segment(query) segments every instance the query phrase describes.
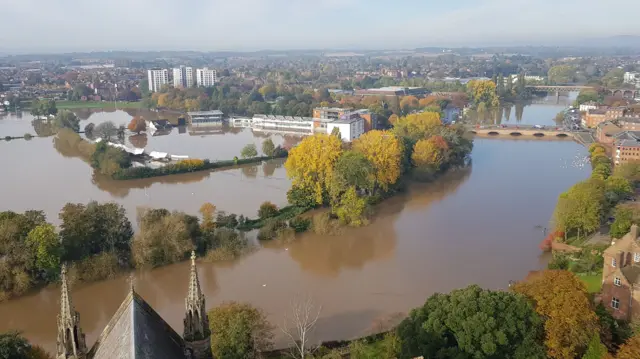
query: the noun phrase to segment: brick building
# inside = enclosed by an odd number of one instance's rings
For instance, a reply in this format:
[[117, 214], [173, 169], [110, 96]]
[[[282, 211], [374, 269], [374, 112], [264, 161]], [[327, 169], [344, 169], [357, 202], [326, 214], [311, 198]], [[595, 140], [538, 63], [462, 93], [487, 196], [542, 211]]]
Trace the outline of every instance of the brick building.
[[606, 108], [590, 109], [585, 115], [583, 121], [583, 126], [590, 128], [594, 128], [600, 124], [606, 121], [611, 121], [624, 116], [626, 108], [622, 107], [618, 107], [614, 108]]
[[622, 127], [615, 123], [610, 121], [606, 121], [597, 125], [596, 130], [596, 138], [598, 142], [607, 145], [612, 145], [615, 141], [615, 135], [625, 131]]
[[640, 234], [640, 228], [635, 224], [631, 226], [630, 232], [620, 239], [613, 242], [611, 246], [604, 251], [603, 285], [601, 299], [603, 304], [611, 310], [613, 316], [618, 319], [628, 320], [633, 318], [640, 317], [640, 245], [638, 238]]
[[633, 162], [640, 161], [640, 131], [625, 131], [615, 135], [614, 150], [613, 154], [614, 164], [617, 165], [629, 162]]

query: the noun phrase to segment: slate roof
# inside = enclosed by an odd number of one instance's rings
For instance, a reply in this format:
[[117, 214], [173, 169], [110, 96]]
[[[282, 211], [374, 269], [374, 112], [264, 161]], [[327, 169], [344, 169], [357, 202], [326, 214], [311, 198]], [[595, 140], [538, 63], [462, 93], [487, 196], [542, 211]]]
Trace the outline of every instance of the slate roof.
[[621, 267], [621, 271], [625, 277], [631, 284], [636, 283], [639, 275], [640, 277], [640, 266], [634, 265], [629, 265], [631, 266], [626, 266], [622, 268]]
[[132, 359], [136, 358], [147, 359], [185, 359], [183, 340], [160, 316], [146, 301], [132, 290], [125, 299], [87, 355], [87, 359]]

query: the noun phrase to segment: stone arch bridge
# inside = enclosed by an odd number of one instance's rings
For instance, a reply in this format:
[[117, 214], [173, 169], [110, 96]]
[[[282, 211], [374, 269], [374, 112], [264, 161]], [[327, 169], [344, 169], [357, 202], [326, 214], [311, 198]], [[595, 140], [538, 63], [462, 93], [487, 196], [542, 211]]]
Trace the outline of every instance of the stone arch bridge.
[[554, 127], [536, 128], [530, 125], [524, 125], [520, 126], [469, 126], [465, 129], [470, 133], [480, 135], [502, 137], [517, 137], [524, 136], [522, 137], [555, 138], [574, 138], [574, 134], [573, 132]]
[[[527, 86], [525, 87], [534, 91], [547, 92], [556, 92], [556, 94], [572, 92], [578, 92], [582, 90], [589, 89], [595, 89], [595, 87], [589, 86], [567, 85], [569, 86], [553, 85], [542, 85], [538, 86]], [[640, 90], [634, 89], [606, 89], [605, 91], [612, 96], [617, 96], [629, 99], [632, 99], [639, 95], [640, 95]]]

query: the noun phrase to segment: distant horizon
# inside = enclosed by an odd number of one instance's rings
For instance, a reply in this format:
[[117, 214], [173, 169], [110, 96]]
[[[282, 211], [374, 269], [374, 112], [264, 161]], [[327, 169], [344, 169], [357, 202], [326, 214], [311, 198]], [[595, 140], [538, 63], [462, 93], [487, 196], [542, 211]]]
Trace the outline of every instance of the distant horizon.
[[[234, 49], [217, 49], [203, 50], [183, 48], [144, 48], [130, 49], [126, 48], [100, 49], [71, 49], [67, 50], [59, 49], [7, 49], [0, 47], [0, 56], [48, 55], [84, 54], [117, 52], [132, 53], [159, 52], [165, 52], [222, 53], [228, 52], [235, 53], [286, 52], [332, 52], [336, 53], [347, 52], [376, 52], [381, 51], [408, 52], [428, 48], [459, 50], [464, 49], [471, 49], [520, 48], [536, 48], [555, 47], [578, 48], [612, 48], [617, 47], [636, 48], [640, 50], [640, 35], [619, 34], [610, 36], [576, 39], [568, 43], [552, 42], [515, 43], [509, 42], [500, 43], [498, 42], [482, 44], [454, 45], [434, 44], [409, 47], [349, 47], [287, 48], [258, 48], [244, 49], [240, 48]], [[597, 41], [614, 40], [633, 40], [628, 44], [608, 44]], [[590, 43], [595, 41], [599, 43]]]
[[614, 6], [600, 0], [565, 1], [547, 0], [460, 0], [449, 2], [426, 0], [396, 0], [392, 6], [385, 0], [187, 0], [182, 2], [143, 0], [112, 0], [108, 2], [89, 2], [77, 0], [5, 0], [0, 30], [3, 35], [0, 51], [5, 54], [90, 52], [111, 50], [132, 51], [192, 50], [202, 52], [220, 51], [243, 52], [270, 49], [277, 51], [323, 48], [359, 50], [382, 49], [412, 49], [424, 47], [467, 47], [511, 46], [520, 44], [562, 46], [590, 39], [626, 35], [638, 38], [637, 15], [640, 11], [640, 0], [617, 0]]

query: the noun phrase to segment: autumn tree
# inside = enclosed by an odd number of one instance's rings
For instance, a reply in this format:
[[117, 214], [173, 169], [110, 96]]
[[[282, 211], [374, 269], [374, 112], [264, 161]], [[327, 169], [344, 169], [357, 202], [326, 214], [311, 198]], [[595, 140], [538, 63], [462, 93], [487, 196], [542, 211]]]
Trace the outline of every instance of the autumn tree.
[[258, 211], [258, 216], [259, 218], [264, 219], [270, 218], [276, 216], [278, 213], [278, 207], [274, 204], [268, 201], [261, 203], [259, 210]]
[[270, 156], [268, 157], [274, 156], [275, 148], [275, 146], [271, 138], [268, 138], [263, 141], [262, 146], [262, 151], [265, 156]]
[[447, 162], [449, 149], [447, 142], [440, 136], [434, 136], [428, 139], [424, 139], [420, 140], [415, 144], [412, 155], [412, 162], [417, 167], [427, 167], [432, 168], [437, 171], [441, 169], [443, 165]]
[[394, 114], [393, 114], [388, 118], [388, 122], [392, 125], [396, 125], [395, 124], [398, 120], [399, 119], [398, 115]]
[[376, 188], [380, 187], [384, 190], [387, 190], [389, 186], [395, 184], [400, 176], [401, 170], [401, 162], [403, 153], [402, 142], [392, 133], [388, 131], [374, 130], [367, 132], [355, 141], [353, 145], [354, 150], [363, 154], [375, 169], [374, 193]]
[[[287, 171], [287, 176], [292, 179], [292, 185], [297, 188], [297, 192], [310, 194], [317, 204], [323, 204], [323, 193], [326, 189], [333, 173], [335, 164], [342, 152], [342, 141], [336, 137], [326, 134], [317, 134], [304, 138], [296, 147], [292, 148], [285, 163], [285, 167]], [[368, 134], [367, 132], [361, 139]]]
[[135, 133], [140, 134], [140, 132], [146, 131], [146, 122], [143, 117], [139, 116], [134, 116], [128, 125], [128, 130]]
[[548, 357], [556, 359], [571, 359], [582, 356], [586, 351], [590, 341], [598, 332], [598, 319], [584, 284], [572, 272], [557, 270], [546, 270], [533, 275], [528, 279], [513, 286], [514, 291], [525, 295], [531, 299], [538, 314], [545, 319], [545, 341]]
[[187, 257], [188, 253], [195, 249], [188, 226], [187, 218], [184, 213], [177, 212], [171, 213], [165, 210], [139, 209], [138, 218], [139, 229], [132, 242], [132, 256], [137, 267], [147, 267], [151, 268], [176, 262]]
[[202, 220], [201, 227], [204, 231], [210, 231], [216, 228], [215, 218], [216, 210], [216, 206], [209, 202], [205, 202], [200, 208], [199, 211], [202, 216]]
[[400, 118], [395, 122], [393, 130], [396, 135], [410, 138], [416, 140], [427, 138], [433, 134], [436, 128], [442, 126], [442, 123], [439, 112], [425, 112], [417, 114], [411, 114]]
[[617, 354], [616, 359], [635, 359], [640, 358], [640, 334], [636, 334], [636, 335], [627, 340], [620, 348]]
[[247, 359], [258, 358], [261, 352], [269, 350], [273, 347], [273, 328], [266, 319], [266, 315], [259, 309], [248, 304], [233, 302], [226, 302], [208, 312], [211, 335], [211, 346], [214, 357], [218, 358], [233, 359]]
[[401, 346], [401, 354], [397, 357], [408, 358], [423, 356], [427, 358], [511, 358], [544, 359], [544, 348], [538, 343], [543, 333], [542, 321], [527, 298], [515, 293], [486, 290], [474, 285], [463, 289], [455, 290], [448, 294], [433, 294], [423, 306], [412, 310], [408, 317], [398, 326], [397, 331]]
[[485, 80], [472, 80], [467, 83], [467, 89], [476, 108], [482, 104], [487, 108], [494, 108], [499, 106], [500, 104], [498, 96], [496, 92], [496, 85], [493, 81]]

